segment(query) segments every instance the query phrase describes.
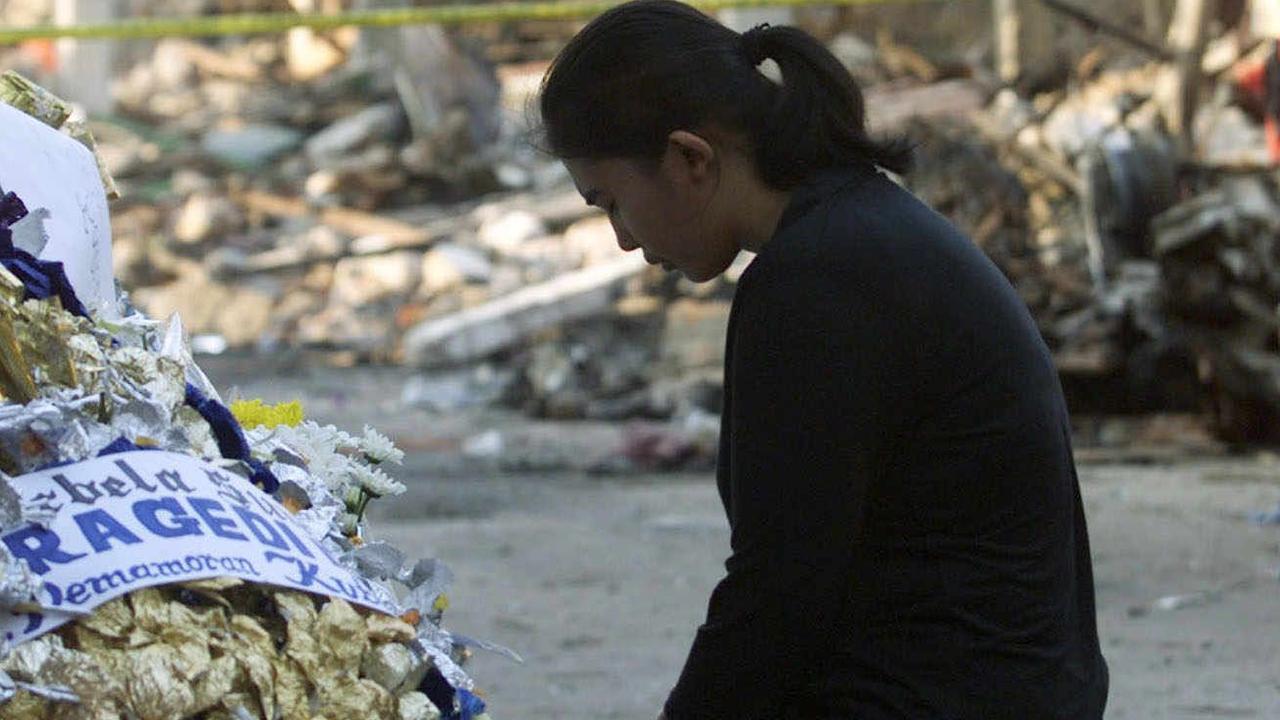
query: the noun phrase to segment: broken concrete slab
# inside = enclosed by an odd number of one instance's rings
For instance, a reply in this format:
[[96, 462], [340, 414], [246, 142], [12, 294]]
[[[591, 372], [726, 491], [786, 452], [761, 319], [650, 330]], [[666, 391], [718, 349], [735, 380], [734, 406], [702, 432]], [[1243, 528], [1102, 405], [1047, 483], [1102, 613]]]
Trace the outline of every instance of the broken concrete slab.
[[384, 102], [367, 107], [350, 116], [340, 119], [307, 140], [305, 144], [306, 153], [313, 163], [322, 164], [359, 149], [370, 141], [391, 139], [404, 129], [404, 114], [398, 103]]
[[300, 146], [304, 136], [300, 131], [285, 126], [270, 124], [247, 124], [233, 129], [214, 129], [205, 134], [201, 141], [203, 151], [223, 164], [240, 168], [259, 168]]
[[614, 261], [568, 274], [548, 282], [524, 288], [480, 306], [446, 317], [421, 323], [406, 333], [403, 343], [405, 357], [410, 363], [422, 366], [437, 366], [469, 362], [512, 347], [543, 329], [610, 310], [625, 281], [643, 272], [647, 265], [642, 256], [628, 255]]
[[335, 265], [333, 283], [330, 292], [330, 302], [355, 308], [359, 308], [382, 300], [405, 298], [417, 288], [421, 280], [422, 265], [421, 254], [413, 251], [401, 251], [390, 254], [344, 258]]
[[494, 265], [481, 250], [458, 243], [440, 243], [423, 255], [422, 266], [422, 283], [419, 289], [421, 293], [428, 296], [447, 291], [465, 283], [486, 283], [493, 277]]

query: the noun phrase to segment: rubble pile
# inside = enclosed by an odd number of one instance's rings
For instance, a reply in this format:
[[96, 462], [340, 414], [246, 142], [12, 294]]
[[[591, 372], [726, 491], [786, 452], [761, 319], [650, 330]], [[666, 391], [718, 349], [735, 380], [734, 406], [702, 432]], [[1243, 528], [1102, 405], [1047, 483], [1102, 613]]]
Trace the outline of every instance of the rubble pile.
[[[1221, 438], [1239, 441], [1275, 440], [1280, 402], [1277, 386], [1280, 287], [1276, 277], [1279, 188], [1263, 137], [1257, 103], [1242, 93], [1236, 80], [1243, 69], [1271, 52], [1270, 43], [1245, 49], [1235, 36], [1223, 35], [1203, 56], [1208, 85], [1194, 115], [1190, 151], [1181, 154], [1162, 114], [1160, 87], [1168, 66], [1128, 58], [1112, 67], [1098, 66], [1068, 88], [1025, 99], [1001, 90], [984, 110], [951, 127], [917, 131], [940, 142], [925, 140], [923, 164], [950, 166], [945, 170], [926, 170], [919, 191], [963, 226], [1003, 269], [1031, 307], [1062, 374], [1070, 401], [1077, 409], [1110, 411], [1207, 410]], [[985, 164], [995, 159], [1003, 171]]]
[[1164, 332], [1155, 338], [1167, 356], [1175, 350], [1181, 356], [1184, 375], [1194, 370], [1195, 376], [1207, 391], [1206, 399], [1220, 434], [1226, 439], [1240, 442], [1275, 441], [1280, 410], [1280, 347], [1277, 342], [1280, 320], [1280, 198], [1273, 173], [1253, 176], [1230, 176], [1203, 181], [1192, 196], [1155, 218], [1152, 253], [1158, 263], [1160, 281], [1159, 306], [1167, 320]]
[[[296, 343], [343, 347], [386, 357], [398, 333], [421, 316], [458, 309], [452, 292], [463, 286], [470, 305], [536, 279], [577, 266], [599, 248], [522, 244], [561, 232], [585, 213], [557, 214], [556, 197], [539, 192], [508, 208], [485, 207], [473, 199], [497, 190], [535, 190], [563, 177], [540, 178], [550, 163], [533, 161], [534, 150], [503, 134], [498, 82], [492, 68], [438, 28], [409, 27], [367, 43], [377, 50], [361, 54], [359, 34], [338, 32], [309, 40], [262, 38], [221, 48], [191, 41], [161, 41], [152, 56], [124, 76], [117, 90], [124, 121], [95, 123], [109, 163], [127, 198], [116, 209], [118, 275], [140, 304], [155, 313], [182, 309], [196, 332], [220, 335], [232, 346]], [[220, 324], [208, 314], [210, 296], [238, 305], [243, 311], [234, 325]], [[517, 256], [504, 267], [493, 260], [498, 251]], [[412, 65], [387, 61], [387, 53], [413, 58]]]

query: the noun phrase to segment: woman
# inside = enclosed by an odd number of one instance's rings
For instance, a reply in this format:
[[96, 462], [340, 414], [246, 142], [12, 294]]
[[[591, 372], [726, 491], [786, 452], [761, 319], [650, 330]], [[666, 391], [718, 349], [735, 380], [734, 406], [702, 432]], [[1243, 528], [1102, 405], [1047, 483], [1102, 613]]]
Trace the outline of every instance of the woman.
[[[669, 720], [807, 718], [888, 719], [1101, 718], [1108, 677], [1097, 639], [1090, 557], [1063, 396], [1049, 354], [1018, 295], [988, 259], [956, 229], [876, 170], [906, 171], [910, 152], [900, 142], [874, 142], [865, 132], [862, 96], [850, 76], [818, 42], [794, 28], [761, 26], [742, 35], [673, 0], [640, 0], [611, 9], [587, 26], [559, 55], [544, 81], [541, 106], [547, 146], [564, 161], [586, 200], [608, 212], [621, 246], [699, 282], [718, 276], [741, 249], [759, 253], [740, 279], [729, 325], [718, 483], [731, 526], [731, 557], [664, 714]], [[757, 69], [765, 59], [777, 62], [780, 83]]]

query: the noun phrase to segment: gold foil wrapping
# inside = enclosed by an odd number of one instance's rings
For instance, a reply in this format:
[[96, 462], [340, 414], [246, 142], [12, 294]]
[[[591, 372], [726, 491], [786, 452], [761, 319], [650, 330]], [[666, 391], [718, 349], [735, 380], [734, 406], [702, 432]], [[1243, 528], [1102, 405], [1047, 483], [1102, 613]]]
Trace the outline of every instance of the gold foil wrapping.
[[4, 267], [0, 265], [0, 386], [1, 400], [6, 399], [23, 403], [28, 402], [36, 395], [36, 389], [30, 367], [23, 354], [21, 341], [18, 336], [19, 325], [16, 310], [25, 294], [25, 289], [21, 281]]
[[16, 307], [16, 327], [24, 356], [32, 368], [36, 385], [58, 385], [64, 387], [76, 387], [79, 383], [76, 367], [75, 352], [70, 341], [76, 334], [88, 332], [90, 327], [89, 321], [66, 312], [54, 298], [42, 300], [28, 299]]
[[21, 300], [24, 293], [21, 282], [7, 270], [0, 269], [0, 385], [6, 400], [27, 403], [37, 395], [37, 387], [52, 385], [75, 388], [80, 382], [77, 365], [82, 364], [92, 372], [98, 367], [98, 342], [90, 335], [91, 323], [64, 310], [57, 298]]
[[344, 601], [225, 578], [209, 580], [139, 590], [103, 604], [90, 615], [16, 648], [0, 665], [16, 679], [65, 685], [81, 698], [81, 703], [56, 702], [21, 691], [1, 707], [5, 720], [138, 718], [144, 720], [205, 717], [313, 720], [317, 717], [401, 720], [433, 720], [441, 715], [416, 688], [425, 666], [408, 647], [414, 628], [400, 619], [355, 608]]
[[4, 311], [5, 304], [0, 302], [0, 400], [9, 400], [25, 404], [35, 397], [36, 389], [30, 368], [23, 354], [13, 316]]
[[7, 268], [0, 266], [0, 300], [15, 304], [19, 303], [25, 295], [26, 291], [25, 287], [20, 279], [11, 273]]
[[430, 701], [425, 694], [418, 692], [403, 693], [399, 698], [399, 714], [400, 720], [438, 720], [441, 716], [439, 711]]
[[24, 690], [20, 690], [4, 706], [6, 720], [43, 720], [47, 717], [46, 712], [49, 708], [49, 703], [42, 698], [36, 696]]
[[55, 95], [17, 72], [8, 71], [0, 75], [0, 101], [4, 102], [54, 129], [60, 129], [70, 116], [72, 109], [70, 105]]
[[414, 627], [402, 619], [381, 614], [371, 614], [366, 619], [368, 636], [371, 642], [386, 643], [397, 643], [406, 644], [412, 641], [416, 634]]

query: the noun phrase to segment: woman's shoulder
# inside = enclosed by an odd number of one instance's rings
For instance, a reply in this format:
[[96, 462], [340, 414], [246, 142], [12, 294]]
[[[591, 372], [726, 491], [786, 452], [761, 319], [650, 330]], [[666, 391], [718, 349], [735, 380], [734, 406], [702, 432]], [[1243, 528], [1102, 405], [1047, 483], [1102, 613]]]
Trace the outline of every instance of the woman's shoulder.
[[1006, 279], [977, 246], [955, 226], [890, 178], [879, 173], [832, 185], [799, 213], [767, 244], [740, 281], [738, 291], [750, 304], [787, 307], [806, 314], [841, 313], [860, 308], [923, 321], [959, 312], [957, 305], [992, 308], [1008, 306], [1016, 300]]
[[847, 278], [851, 275], [872, 279], [899, 272], [915, 272], [925, 265], [946, 266], [949, 255], [965, 252], [964, 245], [972, 245], [955, 227], [894, 181], [879, 172], [851, 171], [829, 174], [797, 190], [777, 232], [753, 263], [757, 276], [805, 277], [814, 282], [824, 277]]

